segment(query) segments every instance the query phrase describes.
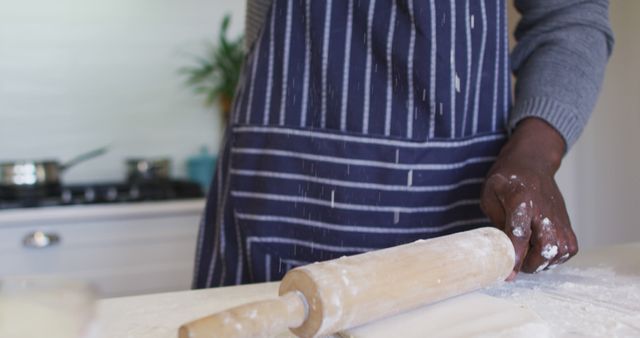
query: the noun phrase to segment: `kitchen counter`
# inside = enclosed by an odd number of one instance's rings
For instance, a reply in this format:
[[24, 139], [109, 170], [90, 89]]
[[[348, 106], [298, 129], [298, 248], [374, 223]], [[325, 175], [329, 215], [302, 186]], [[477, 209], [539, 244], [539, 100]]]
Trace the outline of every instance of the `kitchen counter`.
[[[110, 299], [101, 300], [98, 305], [98, 319], [92, 335], [98, 338], [134, 338], [177, 338], [177, 328], [183, 323], [236, 305], [273, 297], [277, 294], [278, 283], [267, 283], [240, 286]], [[570, 322], [585, 319], [559, 318], [555, 315], [544, 317], [544, 313], [553, 314], [558, 311], [566, 311], [566, 304], [580, 306], [575, 312], [585, 311], [594, 315], [599, 315], [598, 307], [602, 302], [576, 296], [579, 292], [566, 292], [562, 294], [548, 290], [554, 285], [564, 288], [571, 286], [580, 287], [582, 282], [586, 291], [594, 291], [593, 275], [575, 274], [581, 271], [606, 271], [605, 283], [614, 283], [618, 278], [621, 283], [628, 283], [629, 278], [640, 278], [640, 242], [594, 250], [581, 254], [569, 263], [554, 270], [536, 275], [521, 275], [513, 288], [507, 283], [487, 291], [491, 295], [518, 301], [529, 292], [537, 292], [523, 302], [526, 303], [536, 298], [536, 303], [528, 304], [546, 320], [553, 324], [568, 327], [580, 324]], [[607, 312], [611, 309], [627, 312], [633, 319], [640, 318], [640, 309], [634, 305], [607, 303]], [[623, 327], [622, 336], [629, 332], [640, 333], [640, 327], [634, 328], [635, 324], [628, 322], [629, 327]], [[605, 284], [601, 279], [597, 279], [596, 286]], [[640, 296], [636, 294], [628, 297], [632, 301]], [[550, 301], [545, 300], [546, 295], [555, 297]], [[566, 322], [554, 324], [554, 320]], [[564, 294], [572, 295], [564, 298]], [[282, 337], [290, 337], [287, 333]]]
[[102, 297], [111, 297], [168, 292], [187, 289], [190, 284], [198, 227], [205, 203], [204, 198], [197, 199], [47, 207], [4, 210], [0, 211], [0, 276], [35, 276], [58, 277], [85, 280], [96, 286]]
[[186, 322], [217, 312], [236, 305], [274, 297], [277, 293], [279, 283], [264, 283], [231, 287], [218, 288], [130, 297], [107, 299], [100, 301], [98, 305], [98, 321], [94, 337], [99, 338], [177, 338], [177, 327]]
[[139, 202], [104, 204], [93, 204], [32, 208], [10, 209], [0, 211], [0, 228], [5, 227], [17, 227], [25, 224], [30, 225], [36, 223], [49, 224], [75, 222], [89, 220], [93, 221], [98, 220], [120, 218], [142, 218], [150, 216], [154, 217], [165, 214], [189, 214], [194, 212], [201, 213], [204, 207], [205, 199], [200, 198], [180, 200]]

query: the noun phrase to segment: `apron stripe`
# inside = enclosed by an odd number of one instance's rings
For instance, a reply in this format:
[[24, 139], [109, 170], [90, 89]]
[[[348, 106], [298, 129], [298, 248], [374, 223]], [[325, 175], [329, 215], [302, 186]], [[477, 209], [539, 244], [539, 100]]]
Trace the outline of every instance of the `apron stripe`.
[[232, 175], [254, 177], [254, 176], [277, 179], [299, 181], [318, 183], [329, 185], [354, 188], [381, 191], [423, 192], [446, 191], [455, 190], [463, 186], [473, 184], [480, 184], [484, 182], [484, 177], [472, 178], [462, 180], [452, 184], [437, 185], [419, 186], [415, 186], [411, 184], [403, 185], [384, 184], [376, 183], [351, 181], [338, 179], [324, 178], [300, 174], [278, 172], [258, 170], [231, 169]]
[[269, 48], [268, 63], [267, 80], [263, 118], [263, 124], [266, 125], [269, 123], [270, 111], [271, 107], [272, 89], [273, 78], [274, 58], [274, 50], [275, 40], [274, 36], [275, 26], [275, 16], [277, 9], [277, 1], [274, 1], [273, 6], [271, 13], [271, 22], [269, 34]]
[[255, 88], [256, 75], [258, 63], [260, 59], [260, 51], [263, 39], [259, 37], [257, 44], [257, 46], [253, 55], [252, 60], [251, 82], [249, 92], [248, 102], [245, 114], [245, 123], [249, 125], [251, 117], [251, 112], [254, 110], [253, 105], [253, 100]]
[[497, 129], [497, 120], [498, 94], [498, 89], [499, 85], [498, 80], [499, 70], [501, 39], [501, 29], [498, 28], [501, 26], [501, 21], [500, 6], [496, 6], [496, 35], [495, 40], [496, 50], [496, 54], [494, 58], [494, 73], [493, 84], [492, 119], [491, 130], [494, 131]]
[[236, 271], [236, 275], [235, 284], [241, 284], [243, 280], [243, 263], [245, 259], [243, 252], [242, 239], [240, 226], [238, 221], [237, 212], [234, 212], [234, 222], [236, 233], [236, 237], [238, 252]]
[[507, 10], [506, 6], [502, 6], [503, 8], [503, 21], [504, 23], [502, 27], [503, 35], [502, 41], [503, 43], [503, 78], [502, 82], [503, 88], [503, 127], [507, 128], [508, 121], [509, 107], [510, 90], [509, 71], [510, 67], [509, 50], [509, 39], [507, 25], [508, 21], [508, 17]]
[[416, 20], [415, 15], [413, 12], [413, 1], [407, 1], [407, 8], [409, 12], [409, 25], [411, 25], [411, 31], [409, 37], [409, 52], [407, 55], [407, 116], [407, 138], [413, 138], [413, 121], [416, 117], [418, 111], [413, 109], [413, 97], [415, 93], [415, 89], [413, 86], [413, 55], [416, 45]]
[[239, 79], [234, 90], [236, 94], [237, 98], [232, 102], [232, 107], [230, 112], [231, 116], [231, 120], [232, 120], [234, 124], [238, 124], [240, 120], [240, 114], [242, 110], [242, 106], [244, 105], [245, 97], [246, 86], [245, 84], [247, 80], [247, 76], [244, 75], [246, 71], [243, 67], [240, 73]]
[[267, 282], [271, 282], [271, 256], [270, 254], [266, 254], [265, 257], [265, 268], [264, 266], [265, 272], [265, 281]]
[[391, 9], [389, 27], [387, 37], [386, 54], [387, 76], [386, 99], [384, 133], [385, 137], [390, 135], [392, 107], [392, 97], [393, 75], [392, 50], [395, 26], [396, 9], [397, 5], [395, 0], [391, 0]]
[[[216, 212], [217, 217], [215, 220], [215, 226], [214, 230], [215, 234], [213, 257], [210, 263], [209, 272], [207, 276], [207, 284], [211, 284], [218, 257], [218, 253], [220, 252], [220, 243], [222, 239], [220, 234], [221, 230], [220, 227], [221, 209], [218, 204], [214, 205], [219, 208]], [[217, 170], [217, 200], [221, 205], [221, 201], [226, 198], [223, 194], [223, 188], [225, 187], [223, 179], [224, 167], [224, 162], [221, 160], [219, 170]]]
[[301, 114], [300, 125], [302, 127], [306, 126], [308, 111], [309, 83], [310, 81], [310, 75], [311, 43], [311, 36], [310, 38], [311, 30], [310, 26], [311, 8], [311, 0], [304, 0], [305, 6], [305, 53], [302, 96], [302, 104], [300, 114]]
[[282, 91], [280, 107], [279, 122], [280, 125], [285, 125], [286, 113], [287, 104], [286, 106], [287, 96], [287, 86], [289, 77], [288, 76], [291, 35], [292, 7], [291, 0], [287, 0], [286, 27], [285, 33], [284, 50], [284, 54], [282, 76]]
[[[211, 285], [214, 274], [214, 270], [217, 262], [219, 250], [219, 244], [222, 239], [220, 235], [220, 227], [221, 209], [219, 208], [216, 213], [217, 217], [215, 220], [214, 235], [215, 237], [214, 242], [213, 253], [212, 251], [213, 256], [209, 264], [208, 272], [206, 282], [207, 285]], [[218, 165], [218, 169], [216, 173], [216, 177], [217, 195], [216, 201], [223, 201], [223, 187], [224, 187], [222, 178], [224, 165], [224, 156], [220, 161]], [[220, 205], [216, 204], [213, 206], [217, 207]], [[205, 217], [209, 216], [205, 212]]]
[[331, 27], [331, 22], [332, 0], [326, 0], [325, 13], [324, 29], [322, 49], [322, 82], [321, 105], [321, 117], [320, 124], [321, 128], [326, 128], [327, 103], [327, 92], [328, 88], [327, 75], [329, 60], [329, 50], [330, 44], [329, 35]]
[[325, 222], [285, 216], [260, 214], [250, 214], [238, 213], [237, 216], [240, 220], [278, 223], [286, 223], [308, 227], [324, 229], [340, 232], [359, 233], [392, 234], [426, 234], [439, 232], [453, 229], [453, 228], [486, 222], [486, 218], [472, 219], [452, 222], [438, 226], [418, 227], [412, 227], [408, 228], [398, 227], [391, 228], [387, 227], [363, 226], [357, 226], [342, 224], [337, 224]]
[[364, 85], [364, 98], [363, 109], [362, 132], [364, 134], [368, 134], [369, 130], [369, 121], [370, 99], [371, 90], [372, 86], [371, 82], [372, 54], [372, 39], [373, 41], [372, 32], [373, 19], [374, 13], [376, 0], [370, 0], [368, 12], [367, 23], [367, 48], [366, 63]]
[[415, 213], [430, 213], [446, 211], [461, 206], [478, 204], [480, 200], [462, 200], [446, 205], [414, 207], [378, 205], [357, 204], [342, 202], [337, 202], [333, 199], [329, 201], [327, 200], [319, 199], [303, 196], [275, 194], [233, 190], [230, 195], [238, 199], [266, 200], [270, 201], [287, 202], [301, 204], [311, 204], [338, 209], [373, 212], [392, 212]]
[[[389, 207], [387, 210], [402, 211], [395, 207], [414, 208], [416, 213], [423, 212], [442, 212], [450, 209], [415, 209], [427, 206], [431, 207], [462, 206], [469, 204], [454, 204], [464, 200], [475, 200], [479, 197], [475, 195], [481, 188], [482, 183], [473, 179], [459, 178], [464, 177], [466, 173], [480, 167], [486, 169], [490, 168], [490, 163], [477, 163], [456, 170], [456, 177], [450, 178], [440, 185], [435, 180], [440, 177], [447, 173], [441, 171], [433, 173], [408, 170], [401, 172], [393, 172], [390, 176], [397, 181], [405, 178], [405, 182], [394, 182], [399, 184], [404, 183], [406, 187], [417, 186], [424, 189], [409, 190], [397, 189], [376, 190], [365, 185], [376, 183], [371, 181], [359, 182], [342, 182], [338, 185], [311, 180], [303, 180], [276, 178], [261, 176], [253, 177], [233, 174], [232, 180], [246, 180], [246, 182], [237, 181], [233, 189], [239, 198], [254, 198], [244, 193], [264, 193], [268, 195], [264, 200], [267, 205], [268, 201], [283, 202], [278, 204], [290, 208], [288, 196], [328, 201], [327, 206], [336, 208], [337, 202], [352, 202], [357, 205]], [[386, 169], [355, 167], [343, 167], [340, 171], [350, 171], [355, 174], [368, 173], [381, 175], [385, 173]], [[325, 173], [332, 167], [322, 163], [313, 164], [314, 171], [321, 173], [324, 179], [331, 180], [330, 175]], [[254, 157], [235, 157], [242, 161], [245, 168]], [[414, 175], [409, 173], [415, 173], [416, 179], [420, 181], [415, 184], [408, 185], [406, 181]], [[266, 189], [257, 189], [250, 184], [255, 184], [260, 186], [269, 185]], [[355, 210], [364, 211], [366, 207], [355, 207]], [[287, 160], [273, 158], [273, 161], [285, 162]], [[245, 213], [250, 206], [239, 208]], [[273, 172], [277, 168], [269, 167], [267, 171]], [[294, 203], [293, 209], [301, 206]], [[351, 200], [351, 196], [356, 196], [359, 198]], [[310, 164], [305, 172], [310, 172]], [[287, 212], [287, 210], [278, 210], [278, 212]], [[352, 222], [359, 223], [359, 219]], [[351, 208], [338, 208], [347, 210]], [[301, 202], [297, 200], [292, 202]]]
[[474, 111], [473, 118], [472, 133], [475, 134], [478, 132], [478, 127], [480, 96], [480, 89], [482, 77], [484, 62], [484, 58], [487, 36], [487, 21], [485, 4], [485, 0], [480, 0], [481, 8], [481, 19], [482, 31], [481, 44], [478, 64], [477, 67], [476, 85], [474, 103]]
[[280, 263], [284, 263], [290, 266], [298, 266], [310, 264], [312, 262], [298, 260], [292, 259], [280, 259]]
[[227, 266], [225, 258], [226, 254], [226, 221], [228, 217], [228, 213], [233, 212], [227, 206], [227, 202], [230, 196], [230, 174], [228, 171], [225, 175], [225, 184], [224, 182], [225, 189], [223, 193], [223, 198], [220, 204], [221, 209], [219, 212], [219, 217], [220, 251], [221, 267], [220, 280], [219, 284], [223, 284], [225, 279], [226, 275]]
[[[295, 238], [295, 234], [306, 234], [306, 239], [311, 239], [318, 230], [328, 230], [322, 233], [328, 233], [353, 244], [359, 244], [358, 236], [364, 234], [397, 234], [404, 235], [419, 234], [424, 237], [430, 238], [443, 232], [457, 228], [489, 223], [487, 219], [482, 212], [470, 204], [458, 206], [447, 210], [429, 213], [405, 213], [401, 210], [378, 211], [337, 209], [318, 205], [254, 199], [242, 198], [237, 200], [247, 203], [260, 203], [269, 208], [279, 208], [277, 211], [261, 210], [248, 210], [244, 212], [237, 213], [240, 222], [251, 229], [250, 234], [273, 235]], [[279, 209], [295, 207], [294, 213], [283, 213]], [[384, 237], [370, 236], [371, 241], [384, 241]], [[352, 234], [343, 236], [339, 233], [350, 233]], [[271, 221], [268, 225], [260, 222]], [[438, 219], [437, 223], [428, 219]], [[329, 212], [332, 216], [323, 216]], [[467, 217], [459, 217], [462, 213]], [[398, 224], [400, 220], [402, 214], [402, 223]], [[358, 221], [354, 221], [354, 217], [358, 217]], [[394, 222], [394, 226], [389, 225]]]
[[413, 1], [409, 0], [407, 4], [408, 11], [410, 22], [410, 38], [408, 55], [407, 66], [407, 79], [408, 83], [407, 94], [407, 127], [406, 138], [413, 138], [413, 122], [416, 117], [417, 110], [414, 111], [414, 81], [413, 83], [414, 75], [413, 68], [415, 44], [416, 27], [413, 4]]
[[380, 161], [359, 159], [345, 158], [330, 156], [319, 155], [293, 151], [264, 148], [243, 148], [233, 147], [231, 151], [234, 154], [266, 155], [278, 157], [288, 157], [307, 160], [357, 166], [365, 166], [401, 170], [448, 170], [460, 168], [470, 164], [487, 162], [491, 162], [495, 160], [496, 156], [490, 156], [472, 157], [460, 162], [450, 163], [420, 164], [389, 163]]
[[436, 58], [437, 48], [436, 25], [436, 21], [435, 0], [430, 0], [430, 12], [429, 10], [431, 28], [430, 53], [430, 87], [430, 113], [429, 132], [428, 137], [432, 139], [435, 135], [435, 126], [436, 104]]
[[471, 20], [470, 13], [470, 0], [465, 0], [465, 24], [466, 44], [467, 52], [466, 67], [467, 65], [466, 74], [465, 88], [464, 105], [460, 136], [466, 136], [466, 129], [467, 117], [469, 105], [469, 97], [471, 78], [472, 47], [471, 38], [471, 29], [470, 24]]
[[[197, 243], [196, 244], [196, 250], [195, 261], [194, 265], [197, 267], [200, 267], [202, 260], [203, 245], [204, 239], [205, 230], [207, 226], [204, 217], [201, 217], [199, 226]], [[193, 271], [192, 279], [192, 288], [197, 287], [200, 276], [200, 269], [196, 267]]]
[[341, 102], [340, 125], [340, 131], [346, 131], [347, 125], [347, 102], [349, 90], [349, 77], [350, 71], [349, 69], [351, 61], [351, 42], [352, 36], [353, 14], [353, 0], [349, 0], [348, 5], [348, 10], [345, 37], [345, 51], [343, 67], [343, 76], [342, 89]]
[[450, 65], [451, 72], [450, 87], [450, 107], [449, 111], [451, 120], [450, 131], [450, 137], [455, 139], [456, 113], [456, 85], [458, 77], [456, 70], [456, 0], [451, 0], [450, 3]]
[[454, 140], [442, 140], [422, 142], [405, 141], [401, 140], [381, 138], [375, 138], [363, 136], [357, 136], [349, 134], [337, 134], [311, 130], [276, 127], [254, 126], [239, 126], [234, 128], [234, 132], [239, 133], [271, 134], [289, 137], [300, 137], [311, 138], [321, 140], [330, 140], [342, 142], [350, 142], [364, 144], [374, 144], [392, 147], [419, 148], [425, 149], [444, 148], [459, 148], [479, 143], [488, 142], [504, 139], [506, 136], [502, 134], [488, 134], [466, 139]]
[[[458, 198], [471, 190], [479, 189], [484, 180], [480, 177], [474, 178], [455, 178], [440, 184], [434, 179], [438, 176], [442, 176], [442, 172], [437, 172], [433, 174], [411, 170], [392, 173], [391, 177], [396, 180], [395, 184], [381, 184], [369, 181], [351, 181], [343, 179], [326, 177], [317, 177], [307, 174], [296, 174], [276, 171], [271, 168], [267, 168], [270, 170], [256, 171], [249, 169], [232, 169], [233, 179], [241, 179], [254, 181], [260, 184], [276, 183], [282, 185], [282, 189], [273, 192], [280, 193], [289, 191], [296, 194], [306, 189], [318, 188], [323, 191], [328, 185], [334, 193], [333, 199], [335, 204], [335, 190], [339, 193], [344, 192], [362, 194], [367, 193], [371, 196], [360, 198], [359, 202], [372, 200], [377, 204], [382, 203], [382, 196], [378, 197], [376, 193], [388, 192], [392, 203], [395, 204], [400, 203], [392, 199], [405, 200], [418, 199], [422, 200], [416, 205], [425, 205], [427, 199], [431, 200], [430, 204], [434, 204], [433, 200], [442, 198], [454, 193], [459, 194]], [[385, 169], [379, 169], [372, 171], [367, 168], [349, 168], [343, 169], [359, 173], [363, 172], [384, 173]], [[256, 190], [244, 183], [237, 184], [236, 190]], [[490, 163], [480, 163], [469, 165], [468, 168], [480, 166], [488, 167]], [[324, 171], [327, 166], [319, 163], [314, 166], [320, 171]], [[418, 182], [412, 183], [414, 173]], [[308, 196], [308, 193], [301, 195]], [[403, 183], [402, 179], [406, 179]]]
[[[217, 208], [218, 202], [222, 200], [223, 187], [222, 176], [224, 169], [224, 165], [228, 156], [224, 150], [222, 155], [216, 165], [216, 171], [212, 180], [212, 186], [207, 195], [207, 204], [200, 221], [200, 227], [196, 246], [195, 263], [198, 268], [194, 269], [194, 275], [193, 286], [196, 287], [204, 275], [207, 285], [210, 285], [212, 278], [218, 251], [218, 230], [216, 226], [211, 227], [211, 217], [219, 214], [211, 215], [210, 208]], [[211, 251], [211, 255], [207, 257], [203, 257], [203, 251], [208, 247]], [[223, 143], [227, 142], [228, 133], [225, 133], [225, 137]], [[209, 243], [205, 243], [205, 238], [209, 239], [213, 244]], [[206, 267], [206, 271], [202, 271], [202, 267]], [[208, 262], [207, 258], [212, 258]], [[203, 272], [207, 272], [206, 276]]]
[[251, 246], [254, 243], [264, 243], [287, 244], [311, 248], [312, 249], [319, 249], [334, 252], [338, 252], [342, 253], [349, 252], [351, 253], [356, 252], [360, 252], [360, 253], [374, 250], [374, 248], [366, 247], [355, 247], [341, 246], [322, 244], [314, 242], [308, 241], [298, 240], [290, 238], [276, 237], [248, 237], [246, 241], [247, 243], [248, 252], [250, 252]]

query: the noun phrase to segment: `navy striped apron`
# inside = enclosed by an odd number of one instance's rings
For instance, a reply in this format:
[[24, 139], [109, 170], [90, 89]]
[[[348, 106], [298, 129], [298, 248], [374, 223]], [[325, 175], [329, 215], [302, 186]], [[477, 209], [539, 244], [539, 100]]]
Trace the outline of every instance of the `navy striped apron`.
[[258, 39], [250, 48], [213, 183], [198, 239], [194, 288], [278, 280], [290, 269], [301, 265], [489, 225], [478, 204], [482, 181], [505, 140], [505, 123], [510, 104], [506, 11], [503, 0], [315, 0], [274, 0]]

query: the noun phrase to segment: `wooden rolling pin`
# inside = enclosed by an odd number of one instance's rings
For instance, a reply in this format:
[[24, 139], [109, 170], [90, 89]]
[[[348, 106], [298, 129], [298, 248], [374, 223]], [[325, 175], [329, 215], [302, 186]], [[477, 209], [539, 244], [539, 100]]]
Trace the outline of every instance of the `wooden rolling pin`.
[[484, 287], [496, 282], [505, 280], [514, 267], [514, 248], [506, 235], [495, 228], [482, 228], [438, 238], [418, 241], [399, 246], [299, 267], [288, 272], [281, 282], [279, 290], [280, 298], [247, 304], [187, 323], [179, 329], [179, 338], [244, 337], [272, 337], [289, 329], [299, 337], [313, 337], [330, 334], [384, 317], [389, 316]]

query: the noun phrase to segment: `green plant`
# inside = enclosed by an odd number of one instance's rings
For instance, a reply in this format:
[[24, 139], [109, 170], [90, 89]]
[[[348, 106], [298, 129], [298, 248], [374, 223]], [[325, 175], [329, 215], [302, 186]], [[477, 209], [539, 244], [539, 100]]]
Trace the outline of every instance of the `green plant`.
[[229, 39], [227, 35], [231, 17], [227, 14], [223, 19], [217, 45], [210, 43], [206, 43], [206, 53], [204, 56], [195, 58], [195, 65], [185, 67], [180, 70], [186, 77], [186, 84], [194, 89], [195, 93], [205, 95], [206, 104], [210, 106], [217, 102], [220, 104], [224, 120], [228, 118], [244, 58], [244, 50], [243, 37], [240, 36], [234, 39]]

